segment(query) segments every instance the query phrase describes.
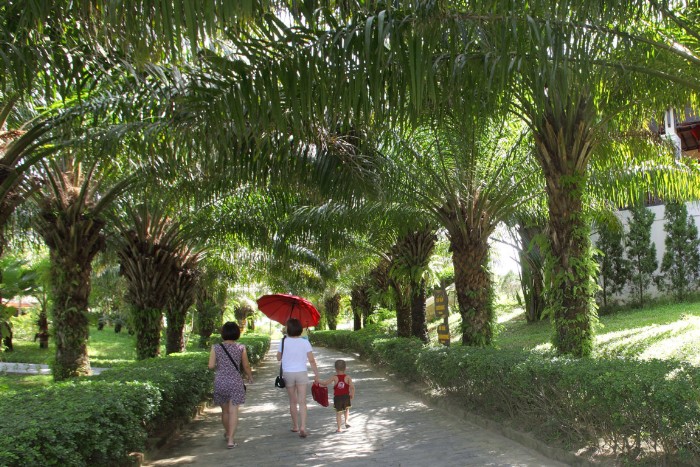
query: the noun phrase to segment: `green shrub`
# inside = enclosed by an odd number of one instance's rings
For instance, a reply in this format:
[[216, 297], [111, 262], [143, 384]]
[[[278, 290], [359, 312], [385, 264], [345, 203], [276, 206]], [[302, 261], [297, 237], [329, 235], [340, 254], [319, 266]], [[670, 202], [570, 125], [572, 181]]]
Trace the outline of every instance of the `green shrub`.
[[[94, 377], [51, 385], [46, 388], [8, 391], [0, 397], [0, 412], [2, 419], [0, 426], [0, 465], [123, 465], [129, 463], [128, 452], [145, 450], [147, 437], [157, 436], [177, 422], [189, 418], [201, 403], [210, 398], [213, 386], [213, 373], [207, 368], [209, 352], [189, 352], [135, 362], [115, 367]], [[269, 350], [270, 340], [268, 336], [246, 335], [240, 342], [246, 345], [251, 364], [259, 362]]]
[[601, 440], [615, 452], [629, 460], [636, 460], [650, 449], [662, 451], [667, 460], [700, 463], [700, 369], [689, 364], [655, 360], [568, 358], [522, 351], [456, 346], [448, 347], [426, 347], [419, 340], [390, 337], [379, 327], [360, 331], [326, 331], [313, 333], [312, 343], [355, 351], [371, 361], [385, 366], [402, 378], [408, 380], [422, 380], [446, 393], [455, 395], [468, 409], [496, 419], [508, 418], [525, 427], [537, 426], [540, 435], [563, 436], [568, 444], [582, 447], [598, 447]]
[[254, 365], [260, 362], [265, 356], [270, 349], [271, 339], [269, 335], [261, 334], [246, 334], [240, 338], [239, 343], [246, 345], [248, 357], [251, 365]]
[[372, 357], [372, 361], [387, 366], [391, 371], [404, 380], [413, 381], [418, 379], [419, 375], [417, 367], [417, 359], [424, 346], [423, 342], [416, 338], [381, 338], [374, 340], [374, 352]]
[[208, 360], [208, 354], [204, 352], [191, 352], [193, 353], [171, 354], [166, 357], [153, 358], [127, 364], [104, 372], [92, 378], [101, 381], [120, 383], [132, 381], [147, 381], [159, 389], [161, 396], [161, 400], [157, 413], [153, 418], [147, 428], [153, 435], [162, 427], [167, 426], [171, 421], [186, 419], [191, 416], [201, 402], [209, 398], [213, 389], [213, 376], [207, 366]]
[[143, 451], [146, 435], [143, 425], [155, 415], [160, 402], [160, 392], [154, 385], [144, 382], [133, 382], [117, 385], [105, 382], [89, 381], [59, 383], [37, 391], [17, 391], [0, 398], [0, 410], [3, 422], [0, 426], [0, 465], [69, 465], [73, 466], [125, 464], [129, 451]]

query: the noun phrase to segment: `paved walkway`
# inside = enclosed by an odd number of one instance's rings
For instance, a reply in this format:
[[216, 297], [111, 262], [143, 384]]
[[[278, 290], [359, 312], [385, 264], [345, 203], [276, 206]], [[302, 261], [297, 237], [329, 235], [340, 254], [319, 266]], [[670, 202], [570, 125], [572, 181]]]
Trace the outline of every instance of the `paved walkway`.
[[[5, 373], [28, 374], [50, 374], [51, 372], [50, 367], [45, 364], [19, 363], [9, 362], [0, 362], [0, 374]], [[91, 369], [93, 374], [98, 374], [105, 370], [105, 368], [98, 368], [92, 367]]]
[[273, 343], [272, 350], [254, 371], [254, 384], [248, 386], [247, 402], [241, 409], [236, 439], [240, 446], [227, 451], [218, 407], [207, 409], [203, 415], [185, 427], [182, 433], [161, 451], [150, 455], [145, 466], [197, 465], [202, 466], [373, 466], [564, 466], [516, 442], [457, 417], [444, 410], [427, 406], [418, 398], [370, 366], [352, 355], [320, 347], [313, 348], [322, 378], [326, 378], [333, 374], [333, 362], [340, 357], [348, 362], [347, 371], [356, 382], [356, 393], [351, 411], [350, 429], [337, 434], [333, 406], [323, 407], [312, 401], [309, 390], [307, 427], [309, 435], [305, 440], [292, 432], [286, 390], [275, 388], [273, 382], [278, 369], [274, 354], [278, 344]]

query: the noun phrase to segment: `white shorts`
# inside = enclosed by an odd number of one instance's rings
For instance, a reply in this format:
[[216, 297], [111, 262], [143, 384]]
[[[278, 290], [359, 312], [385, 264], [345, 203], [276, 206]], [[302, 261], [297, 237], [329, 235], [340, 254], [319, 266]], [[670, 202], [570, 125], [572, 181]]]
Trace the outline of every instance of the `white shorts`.
[[289, 387], [296, 385], [306, 385], [309, 383], [309, 379], [307, 371], [302, 371], [300, 372], [284, 372], [283, 377], [285, 381], [286, 386]]

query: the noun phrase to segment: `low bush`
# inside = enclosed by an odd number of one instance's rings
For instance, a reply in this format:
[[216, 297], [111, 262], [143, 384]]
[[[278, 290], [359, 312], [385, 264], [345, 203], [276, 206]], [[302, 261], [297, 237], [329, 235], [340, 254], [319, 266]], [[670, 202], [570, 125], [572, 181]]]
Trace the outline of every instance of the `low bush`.
[[128, 462], [128, 452], [143, 450], [146, 438], [143, 424], [153, 418], [160, 404], [160, 392], [156, 386], [146, 382], [131, 382], [119, 385], [102, 381], [80, 381], [56, 384], [38, 391], [17, 391], [0, 398], [0, 412], [2, 419], [0, 426], [0, 465], [14, 466], [25, 465], [69, 465], [73, 466], [96, 465], [119, 465]]
[[398, 376], [408, 380], [421, 380], [445, 393], [454, 395], [470, 410], [495, 419], [508, 419], [523, 427], [538, 426], [538, 436], [563, 436], [569, 445], [598, 448], [603, 444], [614, 453], [628, 460], [638, 460], [650, 454], [665, 456], [664, 462], [685, 462], [696, 465], [700, 462], [700, 369], [688, 364], [669, 361], [642, 361], [631, 359], [573, 359], [522, 351], [456, 346], [448, 347], [429, 347], [414, 339], [390, 338], [380, 329], [357, 331], [326, 331], [313, 333], [312, 343], [356, 351], [369, 360], [386, 366]]
[[373, 362], [387, 366], [392, 373], [405, 380], [414, 381], [418, 379], [419, 372], [416, 364], [418, 356], [424, 346], [423, 342], [416, 338], [405, 339], [389, 338], [380, 338], [374, 340], [373, 349], [374, 351], [371, 358]]
[[191, 417], [200, 403], [210, 397], [213, 387], [213, 378], [207, 366], [208, 360], [208, 354], [204, 352], [191, 352], [193, 353], [173, 354], [163, 358], [154, 358], [131, 363], [110, 369], [92, 378], [96, 380], [121, 384], [125, 382], [148, 382], [157, 388], [160, 393], [160, 403], [156, 413], [146, 426], [149, 433], [152, 437], [168, 427], [173, 423]]
[[[158, 437], [168, 431], [173, 425], [191, 417], [201, 403], [210, 399], [213, 386], [213, 374], [207, 367], [209, 352], [190, 352], [134, 362], [112, 368], [96, 376], [55, 384], [39, 389], [19, 389], [7, 392], [0, 397], [0, 465], [69, 465], [73, 466], [94, 465], [124, 465], [129, 463], [129, 452], [144, 451], [149, 437]], [[247, 335], [239, 341], [246, 345], [251, 364], [259, 362], [269, 350], [270, 340], [269, 336]]]

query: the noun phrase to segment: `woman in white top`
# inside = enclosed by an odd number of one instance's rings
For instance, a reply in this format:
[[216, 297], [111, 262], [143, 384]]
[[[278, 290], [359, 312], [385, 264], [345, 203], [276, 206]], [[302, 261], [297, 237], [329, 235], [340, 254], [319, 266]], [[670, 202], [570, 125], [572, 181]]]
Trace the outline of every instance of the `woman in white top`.
[[300, 337], [303, 329], [301, 323], [298, 319], [289, 319], [286, 326], [287, 337], [282, 339], [277, 355], [277, 361], [281, 360], [282, 369], [290, 404], [290, 412], [292, 420], [292, 432], [299, 432], [302, 438], [307, 437], [306, 426], [307, 410], [306, 395], [309, 379], [306, 366], [308, 361], [315, 375], [314, 380], [319, 381], [319, 374], [310, 342]]

